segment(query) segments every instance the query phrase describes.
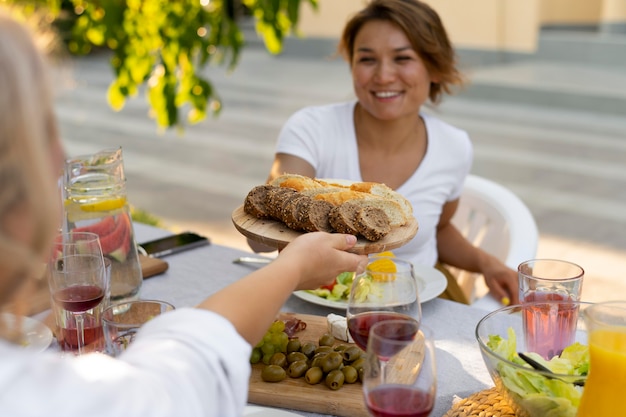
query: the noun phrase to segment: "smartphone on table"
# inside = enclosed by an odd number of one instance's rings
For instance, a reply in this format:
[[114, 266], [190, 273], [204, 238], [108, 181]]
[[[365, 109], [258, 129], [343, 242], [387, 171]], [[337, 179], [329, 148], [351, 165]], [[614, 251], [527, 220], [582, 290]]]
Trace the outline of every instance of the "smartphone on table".
[[176, 234], [138, 244], [140, 247], [140, 253], [142, 249], [149, 256], [158, 258], [191, 249], [207, 245], [211, 242], [207, 237], [191, 232], [184, 232], [182, 233]]

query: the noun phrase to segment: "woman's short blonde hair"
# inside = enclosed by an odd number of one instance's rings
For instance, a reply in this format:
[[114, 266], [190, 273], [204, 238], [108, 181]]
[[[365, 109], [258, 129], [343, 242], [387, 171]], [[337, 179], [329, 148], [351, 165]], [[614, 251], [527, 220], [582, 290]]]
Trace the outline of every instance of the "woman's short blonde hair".
[[[26, 281], [41, 273], [41, 266], [52, 243], [57, 225], [54, 206], [59, 195], [54, 187], [53, 170], [50, 153], [58, 136], [50, 88], [47, 79], [43, 56], [37, 47], [33, 36], [25, 24], [17, 22], [8, 12], [0, 10], [0, 308], [11, 302], [15, 302], [14, 295]], [[23, 243], [7, 230], [10, 215], [17, 212], [27, 217], [33, 231], [28, 244]]]
[[338, 50], [351, 65], [354, 54], [354, 42], [359, 32], [366, 23], [373, 21], [387, 21], [402, 30], [410, 42], [413, 49], [423, 61], [431, 76], [437, 78], [439, 82], [431, 84], [429, 99], [436, 104], [444, 92], [450, 94], [452, 86], [459, 86], [463, 85], [463, 79], [456, 65], [456, 55], [442, 22], [437, 13], [425, 3], [418, 0], [371, 0], [366, 7], [354, 15], [347, 23], [341, 36]]

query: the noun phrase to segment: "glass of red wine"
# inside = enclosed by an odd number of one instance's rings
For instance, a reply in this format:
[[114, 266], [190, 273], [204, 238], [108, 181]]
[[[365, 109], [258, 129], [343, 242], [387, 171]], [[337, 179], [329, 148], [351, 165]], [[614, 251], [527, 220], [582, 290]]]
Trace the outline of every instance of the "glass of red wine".
[[101, 315], [108, 302], [110, 292], [109, 283], [110, 262], [103, 257], [98, 236], [92, 233], [70, 233], [60, 235], [55, 242], [55, 246], [48, 267], [48, 281], [53, 303], [53, 308], [58, 329], [57, 338], [62, 350], [82, 354], [87, 347], [89, 351], [101, 351], [105, 348], [102, 332]]
[[415, 322], [419, 325], [421, 321], [421, 309], [417, 287], [417, 282], [413, 266], [410, 262], [399, 258], [391, 257], [372, 257], [369, 262], [364, 272], [355, 276], [351, 288], [346, 312], [348, 329], [355, 343], [364, 351], [367, 347], [368, 337], [370, 329], [377, 322], [389, 320], [403, 320]]
[[370, 414], [375, 417], [424, 417], [429, 416], [434, 406], [436, 391], [436, 374], [435, 351], [432, 332], [429, 328], [414, 321], [400, 320], [389, 320], [376, 323], [370, 330], [364, 365], [363, 388], [366, 406]]

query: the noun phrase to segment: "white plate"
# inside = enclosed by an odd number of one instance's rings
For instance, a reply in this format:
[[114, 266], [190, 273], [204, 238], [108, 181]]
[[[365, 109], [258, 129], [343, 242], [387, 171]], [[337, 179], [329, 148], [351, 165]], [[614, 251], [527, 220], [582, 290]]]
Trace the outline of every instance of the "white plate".
[[243, 417], [302, 417], [301, 415], [290, 412], [284, 410], [266, 407], [256, 406], [246, 406], [243, 413]]
[[[420, 303], [426, 302], [440, 295], [445, 289], [447, 285], [447, 281], [444, 275], [440, 271], [433, 267], [421, 265], [414, 265], [414, 269], [418, 283], [418, 292], [420, 299]], [[335, 301], [326, 299], [305, 291], [297, 291], [293, 293], [296, 297], [314, 304], [337, 309], [346, 310], [347, 306], [347, 302], [342, 300]]]
[[[25, 349], [33, 350], [38, 352], [43, 351], [51, 344], [53, 337], [51, 330], [46, 325], [39, 321], [29, 317], [22, 317], [21, 329], [23, 336], [22, 342]], [[0, 318], [7, 327], [11, 328], [14, 324], [17, 318], [17, 317], [9, 313], [0, 313]]]

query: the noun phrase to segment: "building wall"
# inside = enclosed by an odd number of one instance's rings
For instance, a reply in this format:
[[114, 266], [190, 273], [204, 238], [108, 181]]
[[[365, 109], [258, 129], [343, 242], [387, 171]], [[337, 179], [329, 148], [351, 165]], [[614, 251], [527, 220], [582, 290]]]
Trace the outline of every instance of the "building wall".
[[[536, 52], [538, 37], [542, 26], [558, 27], [587, 26], [593, 28], [608, 26], [621, 28], [626, 26], [626, 0], [439, 0], [426, 0], [440, 15], [452, 41], [458, 49], [528, 54]], [[317, 13], [307, 4], [302, 9], [301, 14], [300, 29], [305, 39], [313, 39], [335, 45], [347, 20], [367, 3], [367, 0], [318, 0], [319, 6]]]

